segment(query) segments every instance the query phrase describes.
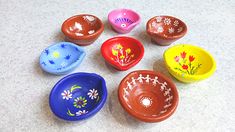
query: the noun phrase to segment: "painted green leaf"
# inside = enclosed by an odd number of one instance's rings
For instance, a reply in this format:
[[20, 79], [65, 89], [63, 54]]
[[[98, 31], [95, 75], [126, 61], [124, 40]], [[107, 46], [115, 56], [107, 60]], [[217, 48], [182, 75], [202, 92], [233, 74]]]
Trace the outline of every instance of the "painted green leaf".
[[77, 89], [80, 89], [81, 87], [77, 85], [73, 85], [70, 90], [70, 92], [72, 92]]
[[67, 114], [70, 116], [75, 116], [75, 114], [72, 114], [70, 110], [68, 108]]

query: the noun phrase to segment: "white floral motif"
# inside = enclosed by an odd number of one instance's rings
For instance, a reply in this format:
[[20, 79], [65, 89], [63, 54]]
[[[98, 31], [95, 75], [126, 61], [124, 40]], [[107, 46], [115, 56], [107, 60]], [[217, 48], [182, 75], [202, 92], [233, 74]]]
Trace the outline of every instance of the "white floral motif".
[[158, 25], [154, 20], [154, 23], [153, 21], [151, 25], [155, 30], [158, 26]]
[[84, 110], [78, 110], [80, 111], [76, 112], [76, 116], [78, 116], [88, 113], [88, 111]]
[[168, 29], [168, 31], [170, 34], [174, 33], [174, 27], [173, 29], [172, 27]]
[[88, 34], [92, 34], [96, 31], [95, 30], [92, 30], [88, 31]]
[[160, 26], [158, 27], [156, 32], [158, 33], [162, 33], [164, 30], [162, 26]]
[[69, 90], [66, 91], [65, 89], [63, 93], [61, 93], [63, 99], [70, 100], [68, 99], [72, 98], [72, 95]]
[[95, 17], [91, 16], [83, 16], [84, 20], [92, 22], [95, 20]]
[[181, 28], [178, 28], [177, 32], [179, 33], [183, 31], [183, 27], [179, 27]]
[[81, 33], [77, 33], [76, 31], [75, 35], [78, 36], [83, 36], [85, 35]]
[[176, 26], [180, 25], [179, 24], [179, 21], [177, 20], [175, 20], [173, 25]]
[[152, 99], [147, 97], [142, 97], [144, 98], [141, 98], [140, 102], [145, 108], [146, 106], [146, 108], [151, 106], [152, 104]]
[[156, 17], [156, 22], [161, 22], [162, 21], [162, 17]]
[[171, 22], [170, 18], [165, 18], [164, 21], [165, 26], [166, 25], [170, 25], [171, 23]]
[[92, 100], [97, 98], [98, 94], [97, 90], [93, 89], [91, 91], [91, 88], [87, 94], [89, 97], [89, 98], [93, 99]]
[[77, 22], [75, 22], [74, 28], [80, 30], [82, 30], [83, 29], [81, 24]]

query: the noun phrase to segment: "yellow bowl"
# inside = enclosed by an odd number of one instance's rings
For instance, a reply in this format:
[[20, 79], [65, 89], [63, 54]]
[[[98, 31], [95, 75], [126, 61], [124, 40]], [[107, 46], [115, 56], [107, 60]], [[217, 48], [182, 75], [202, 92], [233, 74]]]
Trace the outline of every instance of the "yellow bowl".
[[171, 75], [172, 75], [177, 79], [180, 81], [188, 83], [197, 81], [202, 80], [207, 78], [213, 74], [216, 68], [216, 64], [214, 59], [213, 58], [210, 53], [199, 47], [187, 44], [181, 44], [172, 47], [168, 49], [164, 52], [164, 58], [167, 68]]

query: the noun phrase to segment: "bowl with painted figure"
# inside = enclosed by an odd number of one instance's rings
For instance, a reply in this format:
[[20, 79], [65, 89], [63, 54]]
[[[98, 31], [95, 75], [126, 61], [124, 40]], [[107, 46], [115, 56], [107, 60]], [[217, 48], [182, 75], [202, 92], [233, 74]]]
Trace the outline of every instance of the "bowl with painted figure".
[[147, 70], [138, 70], [130, 73], [120, 82], [118, 90], [118, 95], [119, 101], [122, 106], [127, 113], [128, 113], [135, 118], [141, 121], [153, 123], [162, 121], [170, 117], [175, 111], [177, 107], [179, 98], [177, 90], [175, 84], [168, 78], [162, 74], [158, 72]]
[[48, 47], [41, 53], [39, 63], [40, 63], [40, 67], [46, 72], [53, 74], [58, 75], [66, 74], [72, 71], [81, 64], [86, 54], [84, 50], [84, 49], [77, 45], [69, 42], [59, 42]]
[[82, 15], [78, 15], [68, 18], [62, 25], [61, 30], [64, 34], [66, 36], [66, 40], [70, 41], [77, 44], [81, 46], [89, 45], [95, 42], [104, 30], [104, 26], [101, 20], [97, 17], [93, 15], [87, 14], [80, 14]]
[[140, 23], [141, 19], [138, 13], [132, 10], [128, 9], [118, 9], [111, 11], [108, 15], [108, 21], [112, 27], [116, 32], [124, 34], [124, 33], [128, 33], [135, 27]]
[[215, 72], [216, 68], [216, 63], [212, 55], [208, 52], [202, 48], [200, 47], [188, 44], [180, 44], [172, 47], [168, 49], [164, 52], [164, 58], [166, 66], [170, 74], [176, 78], [178, 80], [187, 83], [199, 81], [205, 79], [209, 77]]
[[99, 75], [94, 73], [89, 73], [80, 72], [72, 74], [71, 74], [63, 78], [55, 84], [55, 85], [51, 91], [49, 98], [49, 101], [50, 107], [53, 113], [58, 117], [64, 120], [71, 121], [79, 121], [90, 118], [96, 114], [101, 110], [105, 103], [107, 98], [107, 92], [106, 83], [104, 79], [104, 78]]

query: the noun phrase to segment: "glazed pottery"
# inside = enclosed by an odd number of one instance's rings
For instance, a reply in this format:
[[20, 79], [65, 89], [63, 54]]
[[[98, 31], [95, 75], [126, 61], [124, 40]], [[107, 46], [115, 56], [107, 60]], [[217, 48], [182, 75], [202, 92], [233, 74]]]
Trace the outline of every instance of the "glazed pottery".
[[157, 72], [145, 70], [138, 70], [140, 71], [135, 71], [128, 74], [121, 82], [119, 86], [118, 93], [119, 100], [122, 106], [129, 114], [138, 119], [145, 122], [158, 122], [162, 121], [166, 119], [172, 115], [176, 109], [178, 104], [178, 93], [176, 87], [171, 80], [166, 77], [163, 75]]
[[180, 44], [182, 45], [177, 45], [170, 48], [165, 51], [164, 55], [164, 59], [167, 67], [170, 73], [177, 79], [183, 82], [192, 82], [201, 80], [207, 78], [213, 74], [216, 68], [216, 64], [213, 58], [210, 53], [199, 47], [191, 45], [185, 44]]
[[169, 45], [173, 42], [181, 38], [185, 35], [187, 31], [187, 27], [185, 23], [179, 19], [171, 16], [155, 16], [148, 21], [146, 27], [147, 34], [151, 37], [152, 41], [158, 44], [159, 45], [165, 46]]
[[63, 24], [61, 29], [64, 34], [65, 35], [67, 40], [82, 46], [91, 44], [100, 36], [104, 29], [104, 27], [102, 21], [97, 17], [93, 15], [87, 14], [84, 14], [75, 16], [72, 17], [67, 19]]
[[72, 121], [77, 121], [85, 119], [90, 117], [96, 114], [104, 105], [106, 101], [107, 95], [107, 90], [105, 80], [100, 76], [96, 74], [92, 73], [75, 73], [67, 76], [62, 79], [55, 85], [51, 91], [49, 98], [49, 101], [50, 107], [53, 113], [58, 117], [65, 120]]
[[129, 9], [118, 9], [111, 11], [108, 15], [108, 20], [110, 24], [115, 31], [119, 33], [129, 33], [135, 26], [139, 24], [141, 19], [138, 13], [136, 13], [136, 12]]
[[107, 62], [118, 70], [126, 70], [132, 67], [138, 63], [143, 57], [144, 53], [144, 48], [142, 44], [137, 40], [133, 38], [129, 37], [115, 37], [110, 39], [109, 39], [102, 44], [101, 51], [102, 55]]
[[80, 47], [72, 43], [68, 42], [60, 42], [46, 48], [41, 54], [40, 59], [40, 67], [45, 71], [49, 73], [58, 75], [62, 74], [66, 74], [73, 70], [78, 66], [79, 66], [85, 56], [85, 51]]

